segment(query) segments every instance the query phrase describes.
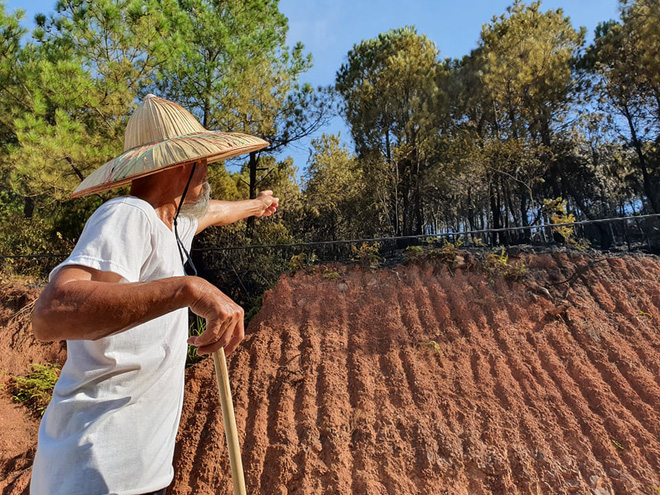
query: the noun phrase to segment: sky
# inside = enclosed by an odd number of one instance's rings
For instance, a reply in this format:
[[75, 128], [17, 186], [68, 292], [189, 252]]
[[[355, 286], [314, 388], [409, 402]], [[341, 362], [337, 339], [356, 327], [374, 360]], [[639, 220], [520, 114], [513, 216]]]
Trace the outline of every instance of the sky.
[[[287, 0], [280, 0], [280, 10], [289, 18], [289, 30], [286, 41], [291, 46], [300, 41], [305, 47], [305, 53], [312, 53], [313, 67], [300, 78], [315, 87], [333, 85], [336, 72], [346, 60], [348, 51], [356, 44], [391, 29], [410, 25], [415, 27], [418, 33], [424, 34], [438, 46], [441, 58], [456, 58], [467, 54], [476, 47], [483, 24], [502, 14], [513, 0]], [[574, 27], [583, 26], [587, 28], [587, 42], [592, 41], [594, 29], [599, 22], [618, 18], [618, 0], [542, 0], [542, 10], [561, 8], [570, 18]], [[54, 10], [55, 0], [5, 0], [6, 8], [11, 11], [20, 8], [26, 11], [25, 25], [31, 28], [34, 15], [38, 13], [48, 13]], [[300, 173], [305, 168], [309, 154], [310, 138], [286, 149], [280, 158], [291, 156]], [[341, 133], [343, 140], [350, 144], [349, 132], [341, 118], [335, 117], [327, 128], [321, 129], [316, 137], [323, 133]]]

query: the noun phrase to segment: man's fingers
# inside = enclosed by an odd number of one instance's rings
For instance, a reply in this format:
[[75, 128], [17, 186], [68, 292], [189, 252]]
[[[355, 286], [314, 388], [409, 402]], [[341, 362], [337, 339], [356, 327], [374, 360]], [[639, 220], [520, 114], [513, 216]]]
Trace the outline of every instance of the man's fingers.
[[229, 352], [233, 351], [238, 344], [244, 337], [244, 313], [241, 307], [232, 317], [224, 319], [216, 329], [213, 322], [207, 324], [207, 329], [200, 336], [188, 338], [188, 344], [198, 346], [197, 354], [206, 354], [213, 352], [221, 347], [225, 347]]
[[201, 347], [214, 343], [220, 338], [231, 328], [235, 327], [235, 320], [239, 317], [238, 313], [232, 316], [221, 320], [211, 321], [207, 320], [207, 325], [205, 331], [200, 335], [189, 339], [188, 343]]
[[227, 346], [225, 346], [225, 350], [226, 356], [230, 354], [237, 348], [240, 343], [244, 338], [244, 323], [242, 318], [238, 323], [231, 340]]
[[228, 318], [218, 322], [207, 322], [206, 330], [200, 335], [195, 337], [191, 337], [188, 341], [189, 344], [201, 347], [211, 344], [217, 341], [220, 337], [224, 335], [231, 324], [231, 319]]
[[230, 332], [226, 332], [226, 334], [216, 341], [209, 344], [205, 345], [198, 346], [197, 351], [197, 355], [202, 355], [211, 353], [225, 346], [230, 342], [231, 336]]

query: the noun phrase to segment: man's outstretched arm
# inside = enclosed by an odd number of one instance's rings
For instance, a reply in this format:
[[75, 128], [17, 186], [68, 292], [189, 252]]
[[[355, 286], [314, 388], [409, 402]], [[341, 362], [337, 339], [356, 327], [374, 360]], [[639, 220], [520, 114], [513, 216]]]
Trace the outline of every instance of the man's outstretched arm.
[[243, 309], [213, 285], [198, 277], [172, 277], [148, 282], [120, 283], [120, 275], [77, 265], [62, 267], [44, 290], [37, 302], [32, 316], [33, 332], [38, 339], [44, 341], [71, 340], [93, 340], [112, 335], [181, 308], [190, 307], [193, 312], [207, 320], [207, 329], [202, 335], [189, 339], [189, 343], [198, 346], [198, 353], [206, 354], [224, 347], [227, 353], [232, 352], [244, 337]]
[[272, 191], [267, 190], [259, 193], [257, 198], [249, 200], [231, 201], [211, 200], [209, 204], [209, 208], [207, 212], [198, 222], [197, 235], [208, 226], [220, 226], [227, 225], [252, 216], [259, 217], [272, 215], [276, 210], [279, 204], [278, 198], [274, 197]]

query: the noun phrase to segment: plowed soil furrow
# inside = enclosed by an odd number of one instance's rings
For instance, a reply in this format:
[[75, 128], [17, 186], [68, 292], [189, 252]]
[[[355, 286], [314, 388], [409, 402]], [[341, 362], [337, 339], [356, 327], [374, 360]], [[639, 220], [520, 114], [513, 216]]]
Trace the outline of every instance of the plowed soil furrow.
[[569, 435], [579, 435], [586, 446], [586, 451], [595, 467], [594, 475], [606, 478], [605, 487], [613, 494], [612, 483], [607, 479], [606, 466], [606, 459], [610, 459], [611, 451], [610, 446], [602, 438], [609, 438], [608, 434], [597, 424], [593, 424], [584, 417], [589, 417], [589, 413], [585, 412], [584, 397], [576, 392], [574, 383], [566, 377], [561, 361], [549, 350], [547, 345], [539, 351], [540, 361], [546, 374], [552, 379], [560, 395], [550, 399], [558, 415], [563, 421], [563, 427]]
[[250, 388], [252, 392], [248, 405], [245, 440], [243, 458], [243, 463], [252, 467], [245, 475], [246, 485], [250, 487], [259, 487], [266, 455], [267, 447], [262, 440], [268, 437], [268, 398], [267, 393], [275, 371], [273, 364], [275, 357], [272, 353], [271, 348], [274, 341], [274, 336], [269, 327], [263, 326], [264, 331], [257, 336], [263, 338], [258, 338], [253, 341], [249, 351], [251, 356], [250, 365], [251, 372], [250, 379]]
[[[618, 451], [619, 456], [628, 469], [635, 469], [636, 465], [646, 463], [645, 455], [637, 451], [635, 445], [648, 445], [649, 441], [653, 442], [653, 436], [636, 419], [634, 413], [626, 407], [627, 402], [619, 397], [616, 390], [608, 386], [607, 378], [599, 373], [592, 373], [590, 367], [584, 365], [584, 356], [579, 355], [573, 356], [567, 366], [569, 373], [576, 381], [589, 372], [594, 378], [585, 384], [585, 397], [587, 397], [589, 406], [595, 416], [605, 418], [603, 425], [609, 433], [612, 440], [622, 444], [622, 438], [628, 439], [623, 450]], [[612, 414], [607, 410], [616, 408], [620, 414]], [[619, 407], [615, 407], [618, 400]], [[650, 464], [646, 467], [651, 468]]]
[[291, 362], [296, 359], [296, 354], [300, 339], [299, 330], [295, 327], [286, 326], [281, 333], [280, 347], [274, 360], [279, 360], [278, 371], [271, 383], [267, 397], [269, 398], [268, 411], [268, 441], [261, 479], [261, 487], [274, 487], [272, 479], [280, 480], [285, 486], [289, 486], [291, 479], [297, 475], [297, 466], [294, 461], [299, 443], [294, 421], [295, 414], [294, 409], [295, 385], [292, 381], [292, 371], [291, 366], [297, 366]]
[[637, 340], [632, 336], [642, 335], [645, 341], [652, 345], [660, 344], [660, 335], [657, 331], [660, 312], [654, 307], [649, 307], [650, 302], [645, 297], [645, 292], [640, 290], [639, 284], [634, 278], [633, 272], [629, 272], [627, 277], [623, 275], [627, 271], [625, 264], [618, 263], [615, 265], [609, 264], [610, 270], [606, 277], [601, 279], [603, 285], [613, 296], [616, 303], [615, 319], [616, 323], [616, 328], [620, 330], [622, 326], [629, 328], [630, 332], [620, 332], [621, 336], [627, 339], [631, 347], [638, 356], [644, 350], [637, 345]]
[[344, 474], [351, 471], [352, 457], [350, 450], [346, 449], [350, 436], [349, 418], [351, 413], [350, 402], [346, 384], [347, 328], [343, 310], [345, 295], [337, 294], [332, 309], [326, 304], [321, 306], [320, 312], [321, 320], [327, 325], [320, 330], [324, 333], [323, 358], [319, 367], [319, 373], [317, 395], [317, 422], [320, 436], [321, 450], [318, 454], [320, 460], [324, 463], [327, 475], [324, 479], [325, 491], [332, 492], [347, 492], [350, 487], [350, 478]]
[[319, 462], [315, 454], [321, 450], [320, 437], [317, 422], [316, 392], [318, 388], [318, 367], [322, 357], [321, 352], [321, 344], [322, 338], [310, 322], [318, 320], [320, 300], [313, 299], [302, 306], [300, 322], [300, 339], [297, 351], [298, 356], [290, 362], [299, 364], [295, 379], [299, 381], [295, 392], [294, 407], [294, 423], [299, 444], [295, 458], [299, 469], [296, 483], [297, 493], [303, 494], [318, 490], [321, 486], [319, 476]]
[[660, 429], [658, 412], [651, 404], [660, 404], [660, 390], [648, 372], [641, 365], [639, 361], [628, 364], [628, 359], [616, 359], [620, 352], [625, 352], [627, 346], [625, 342], [615, 336], [611, 338], [603, 336], [601, 341], [608, 348], [613, 350], [606, 355], [601, 349], [595, 349], [592, 341], [584, 338], [584, 332], [580, 331], [572, 320], [566, 319], [567, 327], [575, 341], [598, 372], [603, 382], [603, 386], [608, 387], [613, 395], [617, 398], [622, 407], [638, 421], [640, 426], [646, 429], [651, 436], [660, 437]]
[[[519, 389], [518, 393], [521, 398], [520, 411], [514, 411], [524, 429], [521, 429], [521, 444], [527, 439], [529, 452], [543, 453], [535, 463], [543, 466], [538, 472], [552, 472], [556, 470], [547, 459], [548, 451], [552, 452], [552, 462], [561, 465], [561, 457], [569, 453], [577, 457], [584, 453], [575, 449], [572, 437], [567, 436], [566, 432], [561, 426], [560, 421], [553, 410], [547, 407], [546, 397], [551, 390], [558, 393], [550, 383], [539, 379], [542, 373], [527, 361], [523, 360], [522, 356], [529, 355], [531, 350], [526, 339], [522, 338], [517, 342], [517, 348], [507, 356], [508, 369], [511, 373], [512, 381], [518, 385]], [[569, 468], [567, 472], [563, 473], [566, 483], [573, 483], [576, 487], [580, 485], [578, 471]], [[512, 332], [516, 329], [510, 328], [508, 332]], [[512, 408], [516, 407], [514, 401]]]
[[530, 347], [523, 351], [530, 368], [530, 375], [535, 377], [543, 391], [541, 395], [543, 404], [547, 406], [544, 412], [560, 427], [556, 430], [548, 432], [555, 435], [561, 434], [564, 441], [564, 450], [573, 450], [575, 454], [574, 459], [584, 459], [579, 465], [583, 478], [588, 480], [592, 476], [603, 476], [604, 468], [598, 459], [593, 456], [591, 440], [588, 436], [575, 435], [581, 428], [578, 417], [564, 400], [562, 388], [551, 371], [551, 355], [548, 350], [548, 345], [545, 339], [539, 338], [529, 334], [527, 339]]

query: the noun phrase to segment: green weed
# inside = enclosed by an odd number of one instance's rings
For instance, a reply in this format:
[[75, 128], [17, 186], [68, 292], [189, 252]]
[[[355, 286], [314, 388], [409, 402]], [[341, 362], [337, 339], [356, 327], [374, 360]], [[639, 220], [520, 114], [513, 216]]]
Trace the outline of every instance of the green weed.
[[442, 349], [440, 345], [434, 340], [428, 340], [430, 341], [426, 341], [418, 343], [418, 347], [423, 348], [421, 349], [426, 349], [437, 355], [442, 356]]
[[27, 377], [16, 376], [12, 377], [11, 385], [12, 391], [12, 399], [23, 404], [36, 413], [41, 416], [44, 412], [52, 397], [53, 388], [59, 377], [61, 369], [58, 364], [42, 364], [34, 363], [30, 372]]
[[446, 239], [443, 240], [443, 246], [439, 249], [434, 249], [430, 254], [431, 258], [435, 258], [445, 263], [452, 264], [456, 262], [456, 259], [459, 253], [459, 249], [463, 244], [463, 239], [459, 237], [454, 243], [451, 242]]
[[[191, 323], [189, 327], [189, 337], [202, 335], [206, 328], [206, 320], [196, 315]], [[197, 354], [197, 346], [188, 345], [186, 361], [186, 368], [191, 366], [201, 361], [204, 357]]]
[[[567, 214], [567, 208], [566, 201], [559, 197], [553, 200], [544, 200], [543, 207], [549, 215], [551, 224], [572, 223], [576, 220], [573, 214]], [[589, 241], [585, 239], [576, 239], [574, 226], [566, 225], [559, 227], [553, 227], [552, 230], [560, 235], [564, 240], [566, 244], [580, 251], [584, 251], [590, 247]]]
[[528, 273], [528, 269], [525, 264], [521, 262], [517, 262], [513, 264], [509, 264], [508, 255], [503, 246], [499, 254], [491, 253], [486, 258], [483, 265], [485, 270], [493, 277], [501, 277], [513, 279], [520, 279]]
[[425, 253], [424, 247], [420, 246], [408, 246], [404, 252], [404, 258], [408, 261], [412, 261], [421, 258]]
[[355, 246], [352, 247], [353, 253], [353, 261], [357, 261], [372, 268], [377, 268], [382, 261], [382, 259], [379, 254], [380, 247], [380, 243], [373, 243], [371, 246], [367, 243], [363, 243], [359, 247]]
[[336, 279], [340, 277], [339, 273], [326, 267], [323, 268], [322, 277], [325, 279]]
[[292, 256], [289, 262], [289, 268], [292, 270], [299, 270], [314, 264], [314, 263], [318, 261], [318, 258], [315, 253], [308, 254], [303, 252]]

